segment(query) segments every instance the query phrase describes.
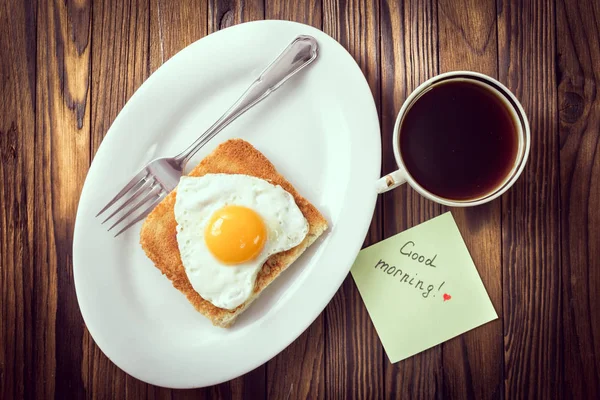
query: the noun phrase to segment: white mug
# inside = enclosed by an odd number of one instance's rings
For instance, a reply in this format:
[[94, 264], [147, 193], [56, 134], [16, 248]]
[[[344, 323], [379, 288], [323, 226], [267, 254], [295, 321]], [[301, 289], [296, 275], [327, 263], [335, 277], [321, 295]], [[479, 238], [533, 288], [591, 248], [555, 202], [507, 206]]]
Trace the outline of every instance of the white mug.
[[[379, 179], [376, 183], [377, 193], [382, 193], [407, 183], [421, 195], [431, 200], [444, 205], [462, 207], [479, 205], [494, 200], [508, 190], [519, 177], [525, 166], [530, 148], [530, 131], [528, 121], [522, 106], [510, 90], [496, 80], [483, 74], [469, 71], [454, 71], [435, 76], [418, 86], [406, 99], [397, 117], [394, 129], [392, 146], [396, 162], [398, 166], [397, 170]], [[458, 80], [467, 81], [479, 84], [495, 94], [505, 105], [512, 115], [517, 124], [518, 148], [513, 167], [500, 184], [487, 193], [477, 198], [465, 200], [451, 200], [436, 195], [426, 190], [411, 176], [410, 171], [407, 170], [400, 151], [400, 130], [404, 117], [410, 108], [419, 98], [425, 92], [438, 83]]]

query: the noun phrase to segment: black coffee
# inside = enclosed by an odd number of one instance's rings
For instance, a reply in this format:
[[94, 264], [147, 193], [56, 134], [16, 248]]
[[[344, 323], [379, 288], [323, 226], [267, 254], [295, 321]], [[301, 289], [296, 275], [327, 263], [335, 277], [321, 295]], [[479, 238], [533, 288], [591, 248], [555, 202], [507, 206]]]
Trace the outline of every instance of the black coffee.
[[441, 83], [434, 86], [415, 101], [405, 116], [400, 129], [400, 150], [408, 172], [424, 189], [440, 197], [451, 200], [465, 200], [474, 199], [488, 194], [498, 187], [510, 172], [514, 165], [518, 150], [518, 132], [516, 122], [507, 107], [497, 95], [474, 82], [457, 80]]

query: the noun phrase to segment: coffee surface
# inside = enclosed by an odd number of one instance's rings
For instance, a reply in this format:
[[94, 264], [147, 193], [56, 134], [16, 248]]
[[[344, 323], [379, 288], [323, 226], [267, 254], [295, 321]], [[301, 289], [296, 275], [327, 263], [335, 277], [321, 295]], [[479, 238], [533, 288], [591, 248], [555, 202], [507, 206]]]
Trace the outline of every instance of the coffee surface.
[[434, 86], [415, 101], [406, 114], [400, 128], [400, 150], [406, 167], [410, 175], [426, 190], [440, 197], [451, 200], [468, 200], [477, 198], [493, 192], [504, 180], [514, 165], [518, 150], [518, 134], [516, 122], [506, 105], [497, 95], [478, 84], [470, 81], [449, 81]]

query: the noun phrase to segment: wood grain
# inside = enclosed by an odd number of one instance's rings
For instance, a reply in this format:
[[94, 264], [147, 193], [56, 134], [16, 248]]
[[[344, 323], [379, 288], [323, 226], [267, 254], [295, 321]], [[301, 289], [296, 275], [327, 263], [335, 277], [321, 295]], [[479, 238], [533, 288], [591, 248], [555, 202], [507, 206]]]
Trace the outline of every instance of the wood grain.
[[[503, 359], [502, 302], [502, 270], [501, 245], [502, 241], [501, 218], [501, 199], [488, 204], [471, 208], [442, 208], [451, 211], [499, 318], [442, 344], [444, 395], [453, 398], [486, 399], [503, 398]], [[440, 0], [438, 4], [439, 50], [439, 73], [456, 70], [467, 70], [480, 72], [497, 79], [497, 34], [495, 0]]]
[[37, 362], [45, 363], [44, 375], [36, 378], [47, 382], [46, 393], [57, 398], [75, 397], [80, 399], [84, 394], [81, 371], [84, 324], [77, 303], [73, 281], [71, 252], [73, 228], [78, 199], [90, 160], [90, 115], [89, 111], [91, 10], [89, 1], [39, 1], [37, 13], [36, 147], [34, 173], [36, 182], [35, 197], [35, 281], [41, 285], [42, 295], [36, 295], [35, 314], [44, 318], [40, 323], [45, 340], [45, 348], [39, 353]]
[[325, 389], [324, 366], [324, 338], [323, 319], [321, 315], [305, 332], [282, 352], [267, 363], [267, 398], [280, 399], [311, 399], [324, 398]]
[[265, 19], [264, 0], [212, 0], [209, 2], [208, 17], [208, 23], [209, 31], [212, 32], [245, 22]]
[[[325, 310], [325, 367], [326, 398], [381, 398], [383, 394], [383, 375], [382, 371], [383, 355], [382, 347], [353, 279], [349, 274], [340, 289]], [[358, 63], [369, 84], [377, 109], [380, 110], [380, 63], [381, 59], [379, 45], [379, 3], [361, 0], [351, 0], [340, 2], [332, 0], [323, 0], [323, 31], [337, 40], [345, 47]], [[379, 198], [365, 245], [369, 245], [381, 240], [381, 202]]]
[[[424, 0], [397, 2], [384, 0], [382, 4], [381, 33], [382, 71], [382, 116], [384, 171], [388, 173], [397, 169], [391, 146], [394, 124], [402, 103], [412, 90], [422, 82], [438, 73], [438, 42], [437, 9], [436, 2], [432, 0]], [[385, 377], [385, 398], [433, 398], [442, 394], [443, 386], [441, 346], [437, 346], [392, 365], [387, 358], [384, 363]], [[383, 195], [383, 218], [384, 223], [383, 239], [423, 222], [440, 214], [441, 210], [440, 206], [425, 199], [409, 187], [405, 185]]]
[[505, 350], [505, 398], [523, 397], [561, 398], [564, 388], [563, 351], [564, 340], [561, 328], [562, 303], [560, 262], [559, 187], [557, 113], [555, 26], [554, 2], [539, 0], [534, 2], [506, 1], [499, 3], [498, 28], [499, 76], [520, 100], [529, 118], [533, 141], [527, 165], [521, 177], [510, 192], [503, 197], [502, 221], [504, 346]]
[[563, 326], [565, 390], [565, 398], [595, 398], [600, 392], [600, 320], [597, 315], [600, 307], [600, 244], [600, 98], [597, 91], [600, 86], [600, 4], [596, 1], [569, 2], [560, 0], [556, 4], [557, 10], [558, 96], [560, 148], [562, 283], [562, 310]]
[[46, 376], [53, 368], [54, 358], [48, 357], [42, 366], [35, 363], [37, 356], [42, 356], [47, 343], [43, 334], [43, 315], [33, 313], [37, 302], [42, 302], [48, 290], [47, 284], [38, 284], [39, 292], [35, 290], [34, 272], [35, 258], [34, 208], [36, 204], [34, 176], [27, 171], [33, 171], [35, 150], [36, 64], [35, 3], [18, 1], [0, 6], [0, 132], [0, 224], [0, 398], [6, 399], [39, 396], [52, 393], [53, 387], [37, 381], [35, 376]]
[[150, 0], [150, 74], [170, 58], [188, 45], [208, 34], [208, 2], [203, 0], [193, 0], [189, 1], [183, 0]]
[[[91, 155], [95, 154], [102, 140], [118, 114], [131, 96], [149, 75], [149, 5], [147, 0], [135, 0], [94, 2], [92, 11], [93, 19], [92, 23], [91, 108]], [[131, 398], [139, 393], [142, 383], [123, 372], [106, 357], [94, 342], [89, 332], [85, 328], [83, 340], [82, 380], [88, 397], [97, 398]]]
[[272, 19], [287, 20], [304, 23], [321, 29], [322, 23], [322, 8], [323, 10], [322, 0], [265, 0], [265, 19]]
[[129, 99], [150, 74], [149, 67], [149, 47], [150, 11], [148, 0], [129, 0], [125, 1], [112, 0], [93, 3], [92, 48], [91, 126], [92, 154], [96, 152], [100, 143], [116, 117]]

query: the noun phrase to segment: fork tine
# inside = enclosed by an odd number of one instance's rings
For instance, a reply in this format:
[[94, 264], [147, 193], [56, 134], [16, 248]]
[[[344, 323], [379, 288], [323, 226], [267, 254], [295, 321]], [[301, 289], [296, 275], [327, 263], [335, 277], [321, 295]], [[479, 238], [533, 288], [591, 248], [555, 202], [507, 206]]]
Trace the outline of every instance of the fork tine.
[[96, 216], [97, 217], [103, 213], [120, 199], [128, 192], [136, 187], [141, 183], [143, 184], [148, 174], [145, 168], [144, 168], [130, 180], [128, 184], [111, 200], [104, 206]]
[[116, 237], [147, 216], [162, 199], [166, 196], [166, 192], [162, 192], [157, 199], [150, 204], [142, 213], [118, 232], [114, 237]]
[[109, 220], [116, 214], [127, 206], [142, 194], [148, 192], [152, 188], [152, 184], [150, 180], [146, 180], [142, 186], [137, 189], [135, 193], [131, 196], [121, 205], [108, 216], [102, 223], [103, 224]]
[[121, 222], [146, 203], [146, 202], [159, 194], [161, 190], [160, 185], [156, 185], [144, 198], [139, 201], [134, 205], [117, 220], [108, 230], [109, 231], [111, 230]]

